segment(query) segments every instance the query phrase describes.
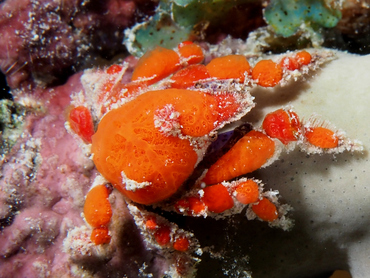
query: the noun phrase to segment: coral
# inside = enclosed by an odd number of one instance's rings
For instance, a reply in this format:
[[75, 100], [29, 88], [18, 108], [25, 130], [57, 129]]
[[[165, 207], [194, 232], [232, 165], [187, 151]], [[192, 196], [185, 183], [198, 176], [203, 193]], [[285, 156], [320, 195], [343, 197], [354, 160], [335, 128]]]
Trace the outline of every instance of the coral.
[[0, 113], [1, 135], [1, 155], [8, 153], [11, 148], [16, 142], [23, 130], [23, 121], [25, 116], [27, 112], [27, 108], [19, 104], [15, 103], [10, 100], [2, 99], [0, 102]]
[[356, 53], [364, 55], [370, 53], [369, 44], [369, 35], [370, 31], [369, 18], [369, 3], [365, 0], [353, 1], [355, 0], [343, 1], [342, 13], [342, 17], [335, 28], [330, 30], [325, 36], [324, 46], [348, 51], [351, 53]]
[[[2, 169], [1, 186], [1, 206], [2, 232], [0, 238], [2, 271], [0, 277], [8, 277], [16, 272], [18, 277], [36, 277], [50, 273], [56, 276], [72, 272], [65, 264], [67, 259], [61, 251], [62, 242], [68, 231], [72, 226], [82, 224], [79, 214], [79, 209], [83, 204], [84, 187], [89, 183], [89, 178], [83, 175], [83, 169], [90, 171], [92, 166], [75, 143], [64, 129], [64, 120], [63, 111], [69, 101], [68, 94], [77, 78], [60, 90], [57, 98], [50, 97], [50, 91], [40, 92], [33, 92], [42, 96], [43, 102], [49, 102], [48, 108], [52, 108], [49, 113], [30, 113], [24, 116], [24, 123], [22, 127], [22, 133], [10, 153], [3, 158], [1, 164]], [[18, 94], [19, 103], [28, 96]], [[40, 102], [32, 102], [30, 98], [27, 103], [39, 106]], [[67, 145], [70, 151], [66, 154]], [[69, 192], [71, 188], [75, 188], [73, 192]]]
[[[63, 82], [78, 66], [88, 61], [88, 52], [109, 56], [125, 49], [120, 44], [123, 37], [123, 30], [134, 22], [136, 14], [142, 12], [146, 13], [153, 9], [149, 3], [144, 5], [139, 1], [123, 1], [113, 0], [96, 3], [77, 0], [63, 1], [47, 1], [23, 0], [13, 1], [7, 0], [0, 3], [0, 26], [3, 38], [0, 43], [0, 70], [6, 74], [8, 83], [11, 88], [16, 88], [22, 83], [38, 82], [57, 83]], [[110, 30], [117, 30], [117, 32], [110, 32]]]

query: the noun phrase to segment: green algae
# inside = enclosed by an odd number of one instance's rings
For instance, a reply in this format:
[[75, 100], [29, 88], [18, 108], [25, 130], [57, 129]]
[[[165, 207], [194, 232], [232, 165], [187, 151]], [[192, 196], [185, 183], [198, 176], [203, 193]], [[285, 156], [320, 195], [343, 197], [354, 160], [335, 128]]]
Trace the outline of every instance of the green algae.
[[137, 56], [141, 56], [155, 45], [159, 45], [168, 48], [175, 48], [180, 42], [197, 38], [202, 38], [203, 33], [207, 26], [220, 22], [228, 11], [237, 5], [257, 1], [255, 0], [232, 0], [228, 1], [222, 0], [161, 0], [154, 15], [144, 22], [138, 24], [125, 32], [125, 43], [130, 53]]
[[335, 27], [341, 18], [341, 13], [339, 9], [327, 5], [324, 0], [272, 0], [266, 8], [264, 14], [266, 22], [274, 29], [276, 33], [284, 37], [289, 37], [295, 34], [300, 29], [308, 30], [311, 29], [316, 33], [321, 27], [330, 28]]

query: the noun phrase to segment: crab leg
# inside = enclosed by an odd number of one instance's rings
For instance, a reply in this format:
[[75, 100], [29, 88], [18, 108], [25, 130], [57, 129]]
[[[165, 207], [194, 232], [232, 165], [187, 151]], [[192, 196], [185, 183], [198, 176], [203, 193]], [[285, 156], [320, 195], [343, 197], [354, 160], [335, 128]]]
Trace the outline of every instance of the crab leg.
[[275, 142], [262, 132], [252, 130], [244, 136], [224, 155], [214, 164], [209, 168], [205, 176], [202, 180], [205, 184], [211, 185], [232, 179], [241, 175], [252, 172], [258, 169], [263, 165], [274, 155], [275, 149]]
[[316, 118], [318, 117], [312, 117], [304, 123], [300, 121], [297, 114], [291, 109], [280, 109], [266, 115], [262, 125], [262, 128], [269, 137], [278, 139], [280, 141], [285, 145], [293, 144], [293, 147], [297, 145], [304, 151], [308, 153], [321, 153], [325, 152], [332, 153], [340, 153], [346, 150], [349, 151], [362, 151], [362, 147], [359, 142], [348, 139], [343, 132], [335, 129], [331, 124], [326, 121], [321, 121]]
[[243, 178], [230, 182], [224, 182], [200, 188], [195, 188], [173, 204], [163, 207], [171, 212], [174, 208], [177, 213], [189, 216], [210, 216], [216, 218], [223, 218], [230, 215], [239, 213], [247, 206], [248, 216], [251, 220], [256, 217], [262, 221], [266, 221], [273, 226], [279, 226], [286, 230], [290, 228], [289, 220], [285, 216], [289, 209], [287, 205], [280, 205], [277, 199], [277, 191], [271, 191], [263, 192], [263, 185], [260, 180]]
[[94, 186], [87, 194], [84, 206], [84, 214], [86, 222], [94, 228], [91, 235], [91, 241], [98, 245], [101, 244], [109, 243], [111, 238], [108, 231], [107, 227], [111, 219], [112, 215], [112, 210], [111, 205], [108, 199], [111, 190], [112, 189], [103, 184], [99, 184], [101, 185]]

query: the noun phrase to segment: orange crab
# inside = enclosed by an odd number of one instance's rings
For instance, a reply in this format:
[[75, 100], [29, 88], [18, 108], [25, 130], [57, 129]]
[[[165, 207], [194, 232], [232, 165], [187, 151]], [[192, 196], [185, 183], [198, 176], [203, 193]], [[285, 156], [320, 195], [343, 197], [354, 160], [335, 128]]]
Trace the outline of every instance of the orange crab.
[[[91, 150], [96, 168], [105, 179], [105, 183], [94, 186], [87, 195], [84, 210], [85, 219], [92, 228], [91, 240], [96, 244], [110, 243], [109, 226], [112, 213], [109, 197], [112, 185], [126, 197], [130, 210], [146, 237], [159, 248], [167, 248], [179, 254], [194, 252], [199, 246], [192, 234], [179, 229], [176, 225], [153, 213], [139, 208], [134, 204], [153, 205], [185, 215], [222, 217], [241, 212], [246, 206], [249, 218], [256, 218], [288, 230], [290, 222], [285, 217], [287, 208], [278, 204], [275, 192], [263, 190], [262, 181], [243, 177], [248, 174], [277, 160], [280, 151], [297, 146], [308, 152], [337, 152], [358, 150], [356, 144], [345, 137], [342, 133], [314, 120], [303, 123], [291, 108], [280, 109], [265, 116], [261, 127], [244, 129], [237, 139], [220, 147], [217, 137], [221, 130], [246, 115], [255, 105], [250, 92], [254, 86], [273, 87], [298, 77], [328, 59], [328, 55], [315, 51], [298, 51], [266, 59], [247, 58], [242, 55], [229, 55], [215, 58], [204, 65], [204, 50], [193, 42], [183, 42], [174, 50], [157, 47], [139, 59], [129, 82], [122, 82], [128, 65], [113, 65], [104, 70], [99, 70], [94, 73], [99, 79], [99, 83], [91, 87], [90, 102], [85, 100], [85, 105], [76, 105], [69, 113], [68, 121], [71, 129], [82, 138], [85, 143], [91, 143]], [[177, 269], [180, 273], [186, 271], [178, 265]], [[96, 133], [93, 124], [94, 120], [97, 125]]]

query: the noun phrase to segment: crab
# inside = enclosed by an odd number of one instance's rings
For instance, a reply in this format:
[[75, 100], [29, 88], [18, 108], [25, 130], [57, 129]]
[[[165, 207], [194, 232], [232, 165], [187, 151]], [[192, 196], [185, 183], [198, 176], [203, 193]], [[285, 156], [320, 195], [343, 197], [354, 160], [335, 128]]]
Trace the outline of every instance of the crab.
[[69, 110], [66, 128], [80, 137], [86, 146], [91, 147], [92, 159], [100, 173], [86, 197], [84, 212], [85, 219], [91, 228], [91, 242], [97, 245], [109, 245], [111, 240], [110, 227], [112, 209], [109, 196], [113, 189], [122, 193], [135, 220], [149, 247], [160, 250], [174, 266], [174, 276], [184, 277], [193, 275], [198, 258], [201, 253], [201, 248], [195, 236], [153, 212], [152, 207], [181, 214], [186, 216], [224, 218], [245, 210], [248, 219], [257, 219], [267, 222], [271, 226], [289, 230], [294, 223], [287, 216], [291, 206], [279, 203], [277, 191], [264, 189], [263, 181], [245, 176], [260, 168], [268, 166], [278, 159], [281, 152], [288, 152], [297, 147], [308, 153], [340, 153], [344, 151], [362, 151], [361, 143], [346, 137], [344, 132], [336, 129], [333, 125], [314, 116], [303, 122], [292, 107], [287, 106], [266, 115], [260, 126], [254, 127], [242, 120], [255, 105], [251, 91], [257, 86], [267, 87], [283, 86], [298, 79], [334, 58], [332, 52], [326, 50], [308, 49], [264, 57], [233, 54], [218, 57], [215, 52], [192, 42], [182, 42], [175, 50], [157, 46], [139, 59], [133, 70], [127, 62], [85, 72], [81, 79], [85, 90], [74, 96], [73, 105]]

